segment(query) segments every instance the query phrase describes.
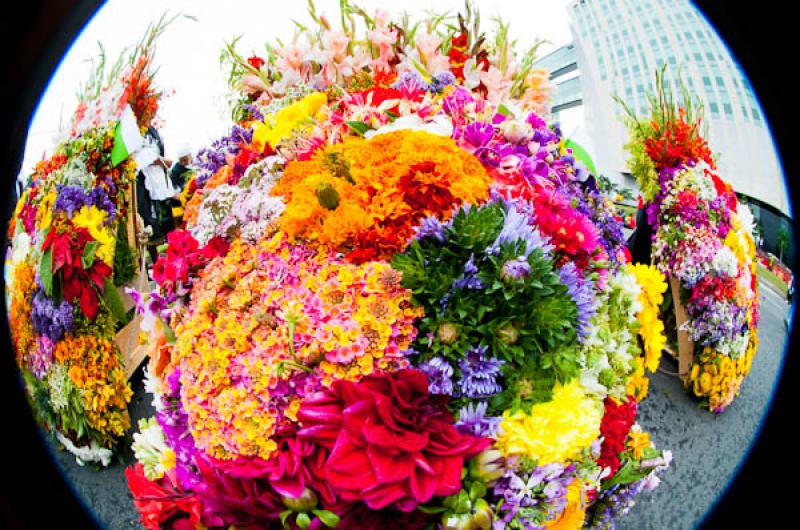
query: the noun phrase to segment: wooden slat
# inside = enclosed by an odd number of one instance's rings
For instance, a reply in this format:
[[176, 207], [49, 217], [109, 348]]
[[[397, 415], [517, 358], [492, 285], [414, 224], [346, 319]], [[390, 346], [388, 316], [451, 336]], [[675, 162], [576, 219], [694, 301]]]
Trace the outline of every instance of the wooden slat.
[[678, 338], [678, 352], [679, 374], [682, 378], [688, 375], [694, 359], [694, 343], [689, 337], [689, 332], [681, 330], [682, 325], [687, 322], [689, 318], [685, 308], [681, 302], [680, 295], [680, 284], [678, 279], [671, 276], [669, 280], [675, 313]]

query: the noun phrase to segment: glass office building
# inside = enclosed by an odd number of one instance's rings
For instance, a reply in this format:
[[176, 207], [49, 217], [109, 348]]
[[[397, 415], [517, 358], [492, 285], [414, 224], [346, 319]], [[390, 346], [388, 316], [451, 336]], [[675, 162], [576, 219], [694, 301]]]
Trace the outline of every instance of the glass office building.
[[622, 108], [613, 101], [612, 95], [620, 97], [626, 105], [640, 114], [647, 111], [646, 93], [653, 91], [655, 71], [667, 64], [666, 82], [675, 92], [678, 87], [676, 80], [679, 69], [685, 86], [703, 102], [711, 149], [717, 156], [720, 174], [742, 195], [752, 198], [761, 211], [768, 210], [784, 221], [790, 214], [788, 195], [772, 139], [752, 87], [720, 38], [698, 10], [687, 0], [576, 0], [568, 6], [581, 88], [585, 126], [595, 148], [596, 163], [600, 172], [628, 187], [637, 187], [627, 172], [623, 146], [627, 139], [627, 133], [621, 119]]

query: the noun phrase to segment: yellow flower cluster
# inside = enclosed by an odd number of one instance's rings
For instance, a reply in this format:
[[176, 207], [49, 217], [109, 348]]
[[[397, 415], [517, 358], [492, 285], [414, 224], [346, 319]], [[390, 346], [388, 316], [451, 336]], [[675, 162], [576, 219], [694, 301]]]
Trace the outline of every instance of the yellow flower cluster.
[[42, 231], [51, 227], [52, 223], [52, 215], [53, 207], [57, 197], [55, 190], [51, 190], [42, 197], [36, 212], [36, 217], [35, 226], [38, 231]]
[[107, 213], [94, 206], [82, 206], [78, 212], [72, 218], [72, 222], [75, 227], [80, 228], [86, 228], [90, 234], [99, 244], [96, 252], [96, 256], [110, 266], [113, 266], [115, 246], [115, 237], [110, 227], [104, 225]]
[[122, 436], [130, 426], [130, 419], [126, 409], [132, 395], [132, 391], [127, 381], [122, 360], [116, 345], [110, 340], [90, 335], [77, 336], [67, 335], [62, 340], [56, 343], [53, 354], [55, 361], [65, 366], [69, 377], [73, 384], [81, 390], [82, 402], [90, 426], [102, 434], [117, 437]]
[[513, 414], [505, 412], [500, 425], [496, 446], [506, 456], [518, 455], [534, 459], [539, 466], [557, 462], [564, 463], [576, 457], [600, 435], [600, 426], [605, 410], [600, 400], [587, 396], [576, 380], [565, 385], [557, 384], [555, 388], [552, 401], [534, 405], [529, 414], [519, 411]]
[[644, 451], [652, 446], [649, 433], [642, 430], [638, 424], [634, 424], [629, 432], [626, 447], [632, 451], [634, 458], [640, 459], [644, 456]]
[[709, 409], [713, 411], [722, 410], [730, 404], [739, 392], [742, 383], [745, 377], [749, 373], [758, 345], [757, 333], [751, 332], [745, 354], [737, 359], [733, 359], [709, 347], [705, 347], [690, 372], [684, 383], [687, 387], [691, 387], [695, 395], [709, 399]]
[[253, 124], [253, 143], [262, 151], [267, 144], [274, 148], [283, 140], [290, 137], [295, 130], [304, 126], [308, 120], [316, 115], [327, 101], [326, 93], [314, 92], [272, 114], [265, 116], [263, 122]]
[[277, 447], [272, 438], [279, 421], [295, 421], [303, 389], [290, 387], [302, 373], [313, 373], [313, 379], [325, 386], [338, 379], [355, 380], [377, 371], [389, 371], [408, 366], [403, 353], [415, 337], [414, 320], [422, 315], [422, 309], [410, 305], [411, 292], [401, 288], [399, 275], [387, 263], [373, 262], [361, 266], [342, 262], [329, 253], [288, 244], [285, 234], [278, 233], [253, 245], [236, 239], [225, 257], [208, 268], [194, 290], [192, 308], [175, 328], [185, 407], [197, 446], [212, 455], [223, 459], [241, 455], [269, 457]]
[[26, 355], [33, 347], [35, 339], [31, 316], [32, 312], [32, 302], [37, 286], [35, 279], [37, 273], [32, 266], [26, 262], [21, 262], [14, 268], [14, 283], [9, 312], [9, 322], [11, 334], [15, 347], [17, 363], [19, 367], [24, 367], [26, 362]]
[[663, 274], [652, 265], [636, 264], [628, 264], [628, 271], [634, 274], [638, 283], [642, 289], [638, 299], [642, 305], [642, 310], [636, 315], [640, 325], [639, 334], [644, 341], [645, 357], [644, 366], [653, 373], [658, 367], [663, 348], [666, 343], [666, 338], [664, 334], [664, 325], [659, 316], [659, 311], [667, 285]]

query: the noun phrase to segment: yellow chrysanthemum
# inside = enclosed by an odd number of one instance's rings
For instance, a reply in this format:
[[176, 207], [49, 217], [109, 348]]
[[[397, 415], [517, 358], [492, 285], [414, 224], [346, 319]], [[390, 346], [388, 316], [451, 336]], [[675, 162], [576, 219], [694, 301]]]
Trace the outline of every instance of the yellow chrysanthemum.
[[52, 223], [52, 212], [56, 197], [56, 193], [54, 189], [43, 196], [36, 213], [36, 228], [39, 230], [44, 230], [50, 228]]
[[582, 528], [586, 513], [586, 506], [581, 481], [576, 478], [570, 484], [567, 488], [567, 504], [564, 510], [554, 519], [545, 523], [545, 528], [552, 530], [577, 530]]
[[104, 225], [107, 213], [93, 206], [83, 206], [72, 218], [73, 225], [79, 228], [86, 228], [90, 234], [99, 244], [96, 254], [97, 257], [109, 265], [113, 264], [115, 241], [113, 233], [109, 227]]
[[638, 298], [642, 305], [642, 310], [636, 315], [640, 325], [639, 333], [643, 339], [645, 347], [645, 367], [653, 373], [658, 367], [662, 351], [666, 341], [663, 322], [659, 319], [659, 309], [663, 299], [663, 295], [668, 287], [663, 274], [651, 265], [635, 264], [628, 264], [628, 271], [634, 274], [638, 284], [643, 288]]
[[645, 449], [651, 447], [651, 443], [649, 433], [645, 431], [643, 431], [639, 425], [633, 425], [629, 433], [626, 446], [633, 451], [633, 456], [638, 459], [642, 458]]
[[506, 456], [517, 455], [529, 457], [536, 460], [538, 465], [544, 465], [555, 462], [565, 462], [573, 458], [592, 443], [600, 435], [600, 426], [604, 411], [602, 402], [586, 395], [576, 380], [564, 385], [556, 384], [552, 401], [534, 405], [529, 414], [520, 411], [513, 414], [506, 412], [501, 423], [496, 445]]
[[274, 147], [289, 136], [309, 118], [315, 116], [327, 101], [326, 93], [314, 92], [300, 100], [272, 114], [266, 116], [262, 122], [254, 124], [253, 142], [258, 148], [263, 150], [264, 146], [268, 144]]

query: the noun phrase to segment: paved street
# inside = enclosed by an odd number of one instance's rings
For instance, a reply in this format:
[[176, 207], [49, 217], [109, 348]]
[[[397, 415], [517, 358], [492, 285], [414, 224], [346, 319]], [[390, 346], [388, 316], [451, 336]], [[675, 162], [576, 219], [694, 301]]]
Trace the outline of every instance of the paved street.
[[[697, 525], [723, 492], [757, 434], [766, 406], [772, 394], [784, 351], [787, 332], [784, 321], [789, 309], [785, 300], [762, 284], [761, 290], [762, 304], [759, 334], [761, 345], [749, 377], [745, 380], [740, 395], [725, 413], [717, 417], [698, 407], [696, 401], [686, 394], [677, 378], [660, 373], [651, 375], [650, 395], [640, 407], [638, 421], [659, 447], [671, 449], [673, 453], [673, 466], [663, 476], [663, 483], [654, 493], [641, 495], [638, 503], [627, 517], [619, 519], [617, 527], [621, 530], [676, 529], [690, 529]], [[123, 475], [124, 465], [117, 463], [102, 471], [79, 467], [68, 453], [61, 451], [55, 457], [80, 494], [108, 530], [141, 528]], [[131, 382], [136, 390], [130, 409], [134, 423], [152, 414], [148, 396], [141, 387], [141, 373]], [[676, 362], [666, 358], [661, 361], [663, 369], [673, 372], [677, 371]], [[123, 457], [128, 464], [134, 460], [129, 450]]]

